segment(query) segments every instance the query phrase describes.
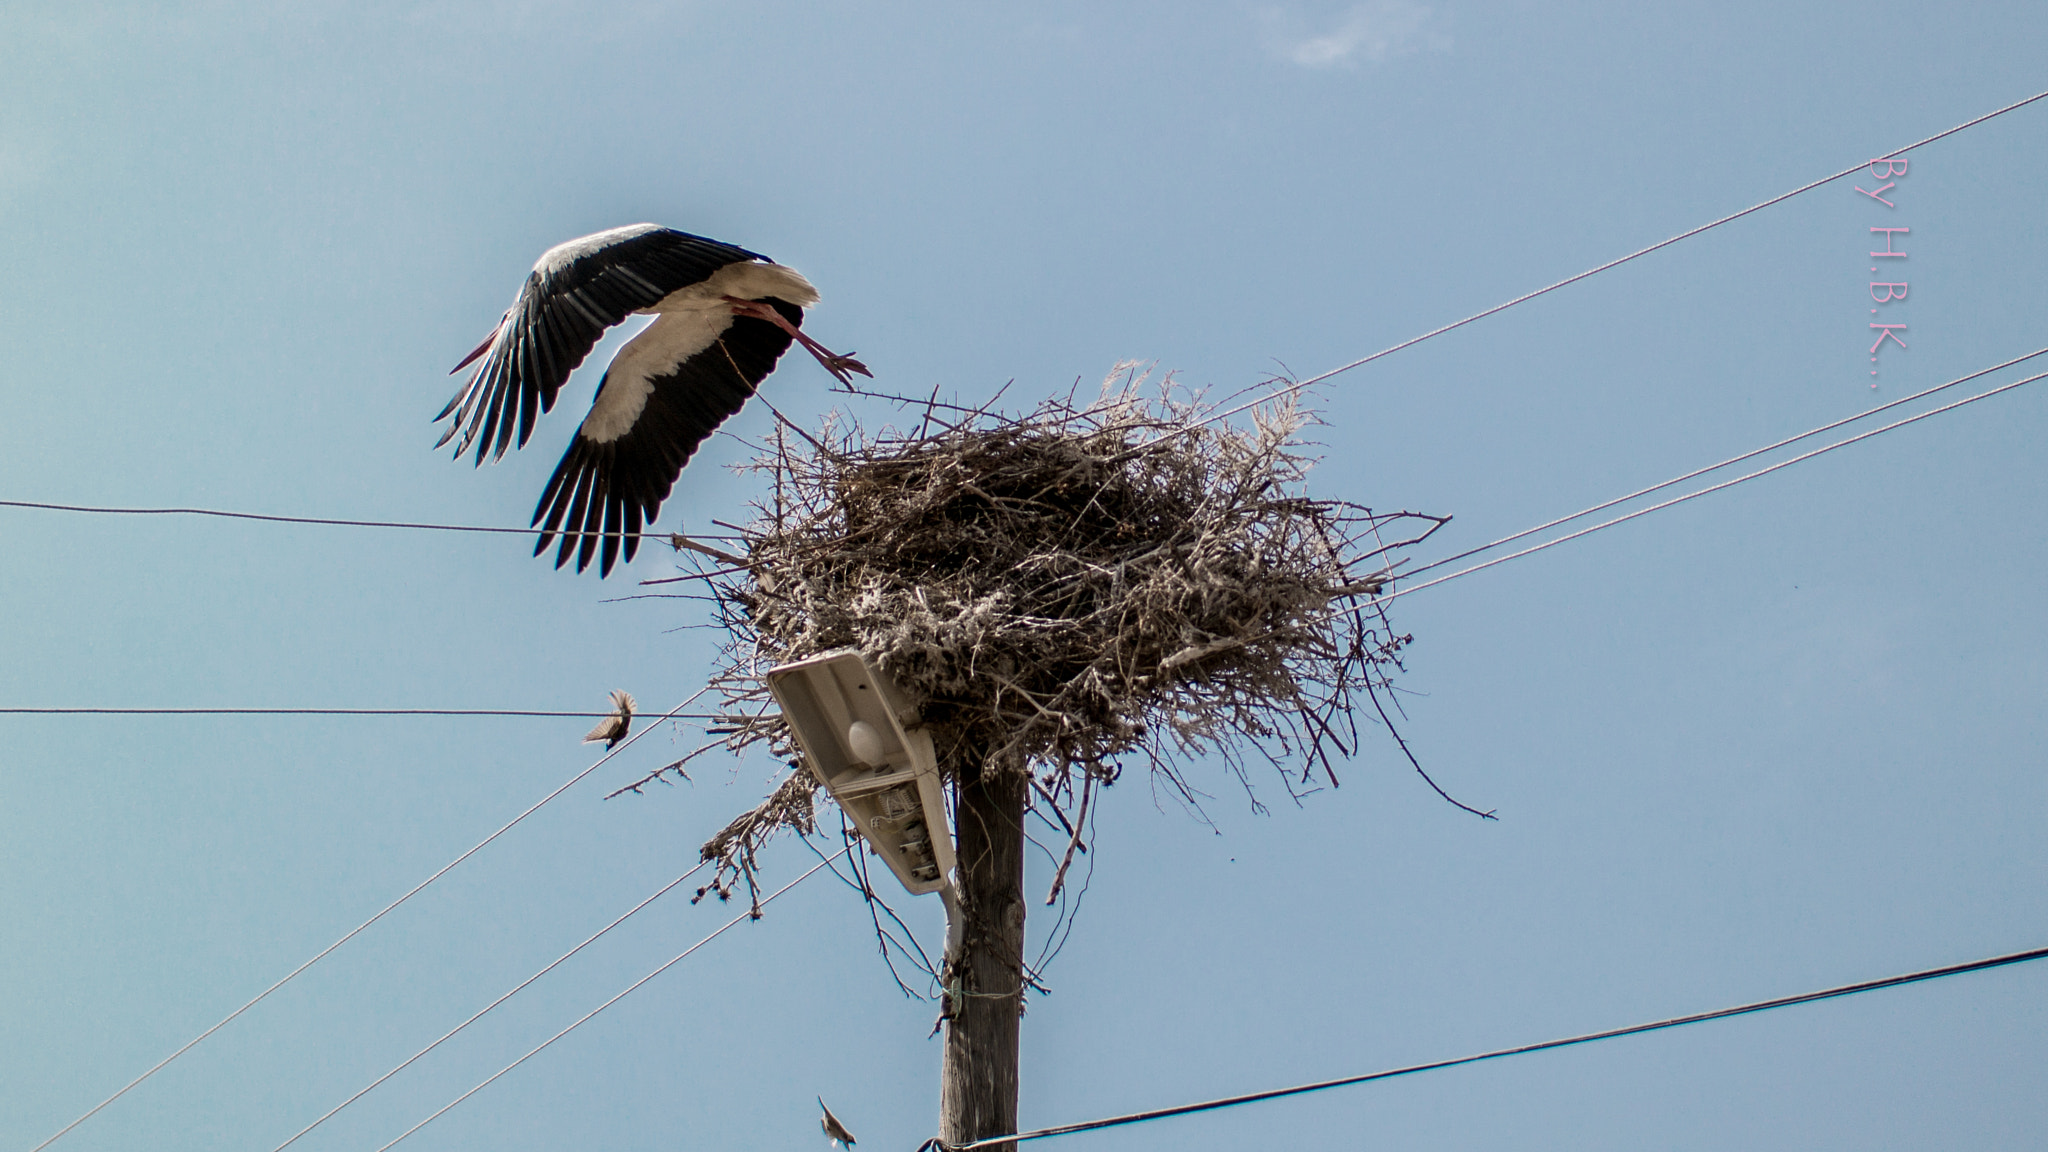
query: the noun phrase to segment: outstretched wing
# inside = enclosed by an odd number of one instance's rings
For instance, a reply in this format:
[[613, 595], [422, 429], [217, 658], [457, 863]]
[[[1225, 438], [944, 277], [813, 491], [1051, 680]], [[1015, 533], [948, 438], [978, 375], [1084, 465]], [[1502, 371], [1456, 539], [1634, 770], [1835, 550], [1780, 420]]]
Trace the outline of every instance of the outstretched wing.
[[640, 224], [593, 234], [552, 248], [537, 263], [487, 346], [482, 362], [435, 420], [453, 418], [436, 447], [456, 440], [456, 457], [476, 443], [476, 461], [504, 454], [517, 427], [517, 444], [525, 445], [538, 413], [550, 410], [563, 383], [593, 348], [605, 330], [681, 288], [701, 282], [728, 265], [765, 258], [739, 247], [651, 224]]
[[[592, 407], [538, 502], [532, 522], [542, 530], [533, 554], [540, 555], [559, 532], [561, 538], [555, 562], [557, 569], [575, 552], [579, 573], [601, 549], [600, 574], [607, 576], [622, 548], [628, 562], [635, 556], [642, 524], [653, 522], [681, 470], [701, 442], [745, 404], [792, 342], [791, 335], [769, 322], [719, 311], [665, 314], [621, 350], [609, 368]], [[795, 326], [802, 324], [802, 308], [778, 298], [767, 301]]]

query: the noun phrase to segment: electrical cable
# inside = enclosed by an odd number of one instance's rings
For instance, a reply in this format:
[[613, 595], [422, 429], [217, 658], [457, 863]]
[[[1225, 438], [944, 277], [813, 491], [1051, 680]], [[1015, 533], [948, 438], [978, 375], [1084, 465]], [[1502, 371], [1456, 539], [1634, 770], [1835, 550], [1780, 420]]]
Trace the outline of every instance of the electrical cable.
[[[2048, 947], [2014, 954], [1624, 1028], [1363, 1075], [987, 1139], [952, 1147], [929, 1141], [924, 1147], [958, 1152], [1170, 1117], [1585, 1043], [1812, 1002], [1982, 970], [2048, 957]], [[1381, 597], [1383, 601], [1453, 579], [1767, 474], [1833, 450], [2048, 377], [2042, 372], [1876, 428], [1760, 469], [1499, 558]], [[1435, 568], [1705, 474], [2017, 364], [2047, 352], [2047, 347], [1866, 411], [1428, 565]], [[734, 919], [379, 1149], [384, 1152], [454, 1107], [751, 914]], [[830, 856], [762, 901], [763, 906], [851, 849]], [[437, 1041], [332, 1111], [330, 1116], [442, 1042]], [[488, 1007], [486, 1012], [555, 966], [551, 965]]]
[[2048, 97], [2046, 90], [1972, 119], [1881, 156], [1870, 159], [1715, 220], [1404, 341], [1305, 380], [1291, 382], [1264, 397], [1211, 416], [1173, 433], [1177, 434], [1210, 424], [1301, 390], [1335, 376], [1587, 278], [1853, 174], [1881, 160], [1889, 160]]
[[[1742, 462], [2047, 354], [2048, 346], [1801, 433], [1432, 562], [1402, 574], [1408, 580], [1426, 572]], [[0, 715], [219, 715], [448, 716], [568, 718], [603, 718], [612, 712], [460, 709], [272, 708], [211, 707], [166, 708], [65, 706], [61, 707], [0, 707]], [[1448, 575], [1380, 595], [1374, 601], [1383, 602], [1475, 572], [1740, 483], [1891, 430], [2042, 379], [2042, 373], [1844, 439], [1722, 483], [1712, 485]], [[655, 722], [672, 719], [719, 720], [726, 717], [715, 713], [681, 713], [678, 709]]]
[[[2048, 97], [2048, 89], [1881, 155], [1666, 239], [1309, 378], [1291, 382], [1264, 397], [1211, 416], [1175, 433], [1199, 428], [1302, 389], [1656, 251], [1850, 175], [1878, 161], [1892, 159]], [[415, 522], [291, 516], [190, 507], [151, 507], [92, 506], [0, 499], [0, 507], [122, 515], [187, 515], [297, 524], [393, 528], [494, 534], [536, 535], [539, 529]], [[729, 562], [741, 562], [735, 556], [702, 546], [679, 534], [642, 532], [640, 538], [668, 539]]]
[[[156, 516], [183, 515], [292, 524], [384, 528], [491, 534], [539, 535], [539, 529], [397, 521], [313, 517], [266, 514], [193, 507], [142, 507], [96, 506], [0, 499], [0, 507], [93, 514]], [[678, 549], [687, 548], [732, 563], [745, 563], [731, 554], [699, 543], [679, 533], [641, 532], [629, 535], [671, 543]], [[630, 534], [605, 532], [590, 534], [609, 536]]]
[[[502, 717], [529, 718], [601, 718], [614, 716], [617, 712], [403, 708], [386, 709], [358, 708], [248, 707], [177, 707], [165, 708], [64, 706], [60, 707], [0, 707], [0, 715], [169, 715], [380, 716]], [[717, 714], [676, 712], [657, 719], [717, 720], [726, 718]]]
[[[115, 515], [184, 515], [307, 525], [371, 527], [495, 534], [537, 535], [539, 529], [373, 520], [326, 518], [265, 514], [192, 507], [140, 507], [94, 506], [12, 500], [0, 500], [0, 507]], [[658, 534], [642, 533], [645, 537]]]
[[[1303, 622], [1309, 624], [1331, 620], [1360, 610], [1379, 611], [1384, 621], [1384, 606], [1389, 601], [1486, 568], [1538, 552], [1558, 544], [1745, 482], [1836, 449], [1903, 426], [2048, 377], [2048, 373], [2041, 373], [1929, 410], [1824, 446], [1733, 479], [1702, 488], [1506, 555], [1495, 558], [1419, 584], [1390, 590], [1368, 592], [1364, 604], [1349, 604], [1327, 609]], [[1595, 511], [1719, 468], [1771, 449], [1765, 448], [1695, 472], [1588, 510]], [[1431, 564], [1414, 572], [1438, 567], [1457, 559], [1586, 514], [1582, 512], [1473, 550]], [[1455, 805], [1490, 819], [1492, 814], [1472, 809], [1448, 795], [1410, 755], [1411, 763], [1437, 793]], [[2036, 352], [1927, 390], [1924, 395], [2040, 355]], [[1894, 406], [1902, 399], [1814, 431], [1823, 431]], [[1356, 594], [1368, 588], [1378, 589], [1384, 581], [1384, 576], [1378, 580], [1355, 583], [1350, 590]], [[1771, 446], [1778, 447], [1813, 434], [1809, 432]]]
[[1963, 376], [1727, 459], [1533, 527], [1407, 571], [1402, 576], [1411, 580], [1423, 572], [1450, 564], [1661, 490], [1779, 449], [1804, 439], [1830, 431], [2020, 363], [2048, 352], [2048, 346], [1994, 366]]
[[[656, 726], [650, 723], [479, 842], [210, 1027], [139, 1075], [29, 1151], [40, 1152], [145, 1081], [381, 919], [623, 751]], [[672, 716], [705, 693], [708, 688], [696, 692], [671, 711]]]
[[2039, 373], [1841, 440], [1729, 480], [1687, 493], [1541, 543], [1411, 586], [1375, 596], [1371, 602], [1379, 604], [1588, 535], [1592, 533], [1765, 475], [1840, 448], [2048, 377], [2048, 373]]
[[1637, 1025], [1376, 1072], [1084, 1122], [977, 1140], [963, 1145], [944, 1145], [935, 1139], [927, 1141], [919, 1150], [937, 1149], [941, 1152], [967, 1152], [1010, 1142], [1022, 1142], [1190, 1114], [1430, 1071], [1600, 1041], [1907, 985], [2048, 958], [2048, 946], [1957, 964]]
[[615, 995], [463, 1094], [377, 1149], [376, 1152], [385, 1152], [483, 1089], [632, 992], [669, 969], [740, 922], [758, 917], [760, 909], [851, 850], [850, 845], [818, 863], [798, 877], [761, 900], [750, 911], [739, 915]]
[[[1290, 382], [1284, 388], [1259, 400], [1247, 403], [1199, 421], [1189, 429], [1204, 426], [1312, 385], [1761, 210], [1854, 173], [1879, 160], [1890, 159], [2048, 97], [2048, 90], [2020, 100], [1886, 154], [1858, 164], [1815, 181], [1338, 367], [1298, 382]], [[32, 1149], [31, 1152], [40, 1152], [350, 940], [592, 772], [652, 728], [652, 725], [646, 727], [528, 809], [259, 994]], [[1454, 572], [1422, 584], [1389, 593], [1379, 598], [1382, 602], [1554, 546], [1555, 545], [1691, 499], [1761, 476], [1832, 450], [2043, 378], [2047, 373], [2017, 381], [1861, 434], [1845, 439], [1738, 478], [1681, 496], [1505, 556]], [[532, 528], [495, 527], [496, 526], [451, 525], [421, 522], [283, 516], [192, 507], [126, 508], [5, 500], [0, 500], [0, 507], [117, 515], [188, 515], [308, 525], [417, 529], [491, 534], [533, 534], [536, 530]], [[485, 710], [354, 710], [354, 709], [165, 709], [165, 710], [150, 710], [150, 709], [31, 709], [19, 708], [0, 709], [0, 712], [17, 714], [326, 714], [327, 715], [371, 714], [371, 715], [550, 715], [551, 716], [593, 716], [601, 713], [526, 713], [526, 712], [485, 711]], [[540, 1050], [536, 1049], [398, 1138], [401, 1140]], [[1699, 472], [1565, 518], [1567, 521], [1698, 475]], [[618, 995], [622, 997], [731, 926], [728, 925]], [[679, 535], [669, 538], [725, 560], [735, 559], [728, 554], [693, 544]], [[1102, 1123], [1004, 1139], [1036, 1139], [1038, 1135], [1052, 1135], [1107, 1125]], [[1670, 1027], [1673, 1023], [1691, 1022], [1692, 1019], [1714, 1018], [1716, 1015], [1734, 1014], [1737, 1011], [1751, 1011], [1760, 1009], [1749, 1008], [1646, 1027], [1634, 1030], [1647, 1030], [1648, 1027]], [[1235, 1099], [1228, 1103], [1246, 1102], [1252, 1099], [1270, 1098], [1272, 1095], [1283, 1095], [1291, 1092], [1313, 1090], [1311, 1087]], [[1803, 1002], [1806, 999], [1864, 990], [1862, 987], [1794, 999], [1787, 1003]], [[1557, 523], [1530, 530], [1481, 549], [1490, 548], [1527, 535]], [[590, 1017], [588, 1015], [558, 1034], [540, 1047], [545, 1047]], [[1553, 1047], [1563, 1043], [1585, 1042], [1605, 1035], [1558, 1042], [1538, 1047]], [[822, 863], [792, 882], [791, 887], [824, 866]], [[672, 719], [688, 701], [660, 719]], [[1744, 458], [1743, 456], [1702, 471], [1711, 471]], [[599, 1006], [590, 1015], [602, 1010], [619, 997]], [[787, 890], [787, 885], [761, 903], [764, 903]], [[1467, 1058], [1454, 1064], [1492, 1057], [1485, 1056]], [[1399, 1072], [1377, 1074], [1364, 1080], [1395, 1074]], [[1188, 1109], [1170, 1110], [1164, 1114], [1177, 1114]], [[2020, 959], [2036, 959], [2036, 954], [2026, 954]], [[991, 1141], [966, 1146], [980, 1148]], [[1814, 434], [1811, 432], [1793, 438], [1795, 440]], [[1334, 1083], [1355, 1083], [1357, 1079]], [[1450, 562], [1441, 561], [1431, 567]], [[2017, 960], [2007, 959], [2003, 963], [2009, 963]], [[1440, 1067], [1449, 1065], [1432, 1065], [1427, 1067]], [[1760, 449], [1759, 452], [1772, 450], [1770, 448]], [[1792, 441], [1781, 442], [1773, 448]], [[1897, 983], [1909, 978], [1898, 978]], [[1873, 409], [1872, 412], [1881, 411], [1883, 408]], [[1843, 421], [1828, 428], [1840, 426]], [[1873, 986], [1889, 986], [1883, 983]], [[1862, 416], [1851, 417], [1851, 421]]]
[[605, 926], [432, 1042], [314, 1120], [271, 1151], [281, 1152], [350, 1105], [382, 1084], [584, 949], [662, 896], [685, 882], [709, 864], [710, 860], [703, 860], [674, 880], [665, 885]]
[[[1173, 433], [1178, 434], [1214, 423], [1523, 303], [1850, 175], [1880, 160], [1889, 160], [2048, 97], [2048, 89], [1876, 157], [1643, 248], [1309, 378], [1291, 382], [1264, 397], [1217, 413]], [[393, 528], [497, 534], [535, 534], [538, 529], [411, 522], [291, 516], [188, 507], [143, 508], [0, 500], [0, 507], [124, 515], [190, 515], [297, 524]], [[744, 562], [726, 552], [698, 545], [680, 534], [640, 533], [641, 538], [665, 538], [730, 563]], [[1565, 519], [1572, 519], [1600, 509], [1594, 508]]]
[[[1192, 431], [1279, 398], [1613, 268], [1850, 175], [1878, 161], [1897, 157], [2048, 97], [2047, 89], [1885, 154], [1818, 179], [1781, 194], [1391, 346], [1305, 380], [1293, 381], [1266, 396], [1207, 417], [1172, 434]], [[536, 535], [537, 529], [416, 522], [292, 516], [189, 507], [141, 507], [93, 506], [0, 499], [0, 507], [120, 515], [187, 515], [295, 524], [390, 528], [497, 534]], [[641, 538], [661, 538], [731, 563], [744, 563], [737, 557], [677, 534], [640, 533]]]

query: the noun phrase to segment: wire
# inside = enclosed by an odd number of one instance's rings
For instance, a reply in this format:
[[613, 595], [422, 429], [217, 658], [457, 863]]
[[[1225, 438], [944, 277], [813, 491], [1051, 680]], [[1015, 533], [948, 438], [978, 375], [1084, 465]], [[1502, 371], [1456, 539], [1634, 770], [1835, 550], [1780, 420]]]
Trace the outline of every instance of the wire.
[[[1854, 173], [1879, 160], [1896, 157], [2048, 97], [2046, 90], [1909, 144], [1689, 230], [1302, 381], [1292, 382], [1277, 392], [1210, 417], [1190, 427], [1200, 427], [1302, 389], [1489, 316], [1774, 205]], [[538, 529], [391, 521], [285, 516], [189, 507], [137, 508], [0, 500], [0, 507], [124, 515], [190, 515], [298, 524], [394, 528], [498, 534], [534, 535]], [[642, 537], [670, 535], [659, 533], [640, 533]]]
[[1526, 537], [1767, 453], [1813, 436], [1836, 429], [1890, 409], [2007, 368], [2048, 352], [2048, 346], [1994, 366], [1962, 376], [1913, 394], [1812, 429], [1645, 488], [1433, 562], [1405, 573], [1405, 578], [1412, 579], [1423, 572], [1438, 568]]
[[1302, 381], [1291, 382], [1264, 397], [1211, 416], [1177, 431], [1189, 431], [1272, 401], [1476, 321], [1754, 213], [1854, 173], [1879, 160], [1891, 159], [2048, 97], [2046, 90], [1887, 153], [1821, 178], [1751, 206], [1512, 299]]
[[10, 500], [0, 500], [0, 507], [117, 515], [185, 515], [295, 524], [392, 528], [492, 534], [536, 535], [539, 529], [371, 520], [324, 518], [263, 514], [192, 507], [146, 507], [91, 506]]
[[[2045, 347], [1983, 369], [1644, 488], [1432, 562], [1403, 574], [1409, 579], [1426, 572], [1745, 461], [2029, 360], [2048, 353]], [[270, 715], [603, 718], [613, 712], [463, 709], [427, 709], [204, 707], [161, 708], [68, 706], [60, 707], [0, 707], [0, 715]], [[1714, 492], [1930, 416], [1936, 415], [2043, 378], [2037, 375], [1854, 436], [1720, 484], [1714, 485], [1431, 581], [1390, 592], [1376, 599], [1382, 602], [1563, 543], [1616, 524]], [[718, 713], [683, 713], [678, 710], [661, 717], [656, 723], [672, 719], [719, 720], [728, 718]]]
[[1009, 1142], [1021, 1142], [1201, 1112], [1485, 1061], [1510, 1057], [1815, 1002], [2048, 958], [2048, 946], [1979, 960], [1685, 1016], [1428, 1063], [1410, 1065], [1377, 1072], [1102, 1119], [977, 1140], [963, 1145], [945, 1145], [933, 1139], [920, 1149], [938, 1148], [946, 1152], [966, 1152]]
[[[264, 514], [194, 507], [143, 507], [93, 506], [0, 499], [0, 507], [113, 515], [140, 515], [149, 516], [184, 515], [292, 524], [386, 528], [493, 534], [538, 535], [540, 529], [446, 524], [421, 522], [326, 518]], [[649, 532], [631, 533], [604, 532], [605, 536], [617, 535], [660, 540], [709, 555], [729, 563], [745, 563], [729, 553], [699, 543], [678, 533]]]
[[[381, 919], [623, 751], [656, 726], [649, 724], [466, 851], [213, 1025], [29, 1151], [40, 1152], [117, 1100]], [[665, 720], [702, 695], [708, 689], [701, 689], [676, 707]]]
[[[1277, 391], [1176, 430], [1176, 434], [1203, 427], [1361, 366], [1751, 214], [1854, 173], [1876, 161], [1896, 157], [2048, 97], [2046, 90], [1881, 155], [1689, 230], [1302, 381], [1289, 382]], [[188, 515], [312, 525], [374, 527], [499, 534], [535, 535], [539, 529], [274, 515], [191, 507], [149, 508], [77, 505], [0, 499], [0, 507], [122, 515]], [[732, 564], [740, 559], [676, 534], [640, 533], [641, 538], [666, 538]]]
[[[1766, 445], [1415, 568], [1404, 574], [1407, 579], [1750, 459], [1935, 394], [2048, 353], [2045, 347]], [[534, 710], [207, 707], [167, 708], [66, 706], [62, 707], [0, 707], [0, 715], [277, 715], [601, 718], [614, 713]], [[1377, 600], [1389, 600], [1504, 562], [1745, 481], [1930, 416], [1936, 415], [2043, 378], [2036, 375], [1845, 439], [1729, 481], [1702, 489], [1431, 581], [1390, 592]], [[674, 719], [718, 720], [727, 718], [717, 713], [681, 713], [678, 709], [655, 721]]]
[[276, 1147], [272, 1152], [281, 1152], [351, 1104], [379, 1086], [560, 965], [665, 894], [682, 884], [711, 862], [704, 860], [644, 899], [626, 912], [447, 1032], [334, 1107]]
[[[616, 712], [408, 708], [402, 709], [263, 707], [187, 707], [165, 708], [123, 707], [68, 707], [0, 707], [0, 714], [23, 715], [259, 715], [514, 717], [545, 718], [600, 718], [614, 716]], [[670, 719], [713, 720], [726, 718], [717, 714], [676, 712], [659, 718], [656, 723]]]
[[[1989, 390], [1844, 439], [1733, 479], [1682, 495], [1500, 557], [1412, 586], [1370, 595], [1366, 608], [1384, 613], [1384, 605], [1389, 601], [1498, 564], [1504, 563], [1680, 503], [1745, 482], [1836, 449], [1891, 430], [2048, 377], [2048, 373], [2042, 373]], [[1618, 499], [1503, 539], [1415, 570], [1420, 572], [1528, 535], [1644, 494], [1754, 456], [1758, 454], [1905, 402], [1900, 400], [1772, 445]], [[1919, 395], [1923, 396], [1964, 381], [1970, 380], [2041, 354], [2036, 352], [1927, 390]], [[1410, 755], [1410, 760], [1434, 790], [1452, 803], [1469, 811], [1478, 811], [1450, 797]], [[1309, 621], [1335, 619], [1356, 610], [1350, 606], [1326, 610]], [[1365, 585], [1353, 585], [1354, 590], [1362, 591]], [[1492, 813], [1478, 812], [1482, 816], [1491, 817]]]
[[[1202, 427], [1361, 366], [1738, 219], [1854, 173], [1877, 161], [1896, 157], [2048, 97], [2046, 90], [1886, 153], [1689, 230], [1302, 381], [1291, 382], [1274, 393], [1196, 422], [1180, 432]], [[0, 507], [122, 515], [189, 515], [297, 524], [392, 528], [496, 534], [536, 535], [539, 529], [412, 522], [288, 516], [191, 507], [149, 508], [77, 505], [0, 499]], [[696, 544], [687, 538], [667, 533], [638, 533], [643, 538], [665, 538], [682, 541], [684, 546], [733, 562], [738, 558]]]
[[[1291, 382], [1284, 388], [1267, 396], [1207, 418], [1189, 428], [1200, 427], [1270, 401], [1278, 396], [1298, 391], [1411, 346], [1489, 316], [1786, 200], [1856, 172], [1875, 160], [1893, 158], [2047, 97], [2048, 90], [2012, 103], [1881, 156], [1819, 179], [1734, 213], [1686, 231], [1618, 258], [1299, 382]], [[195, 1038], [38, 1145], [31, 1152], [40, 1152], [329, 954], [579, 781], [651, 729], [649, 725], [518, 816]], [[496, 526], [453, 525], [422, 522], [319, 518], [242, 512], [194, 507], [131, 508], [133, 507], [90, 506], [0, 499], [0, 507], [119, 515], [188, 515], [296, 524], [469, 532], [486, 534], [520, 534], [521, 536], [536, 532], [534, 528], [495, 527]], [[1381, 599], [1391, 599], [1559, 544], [1648, 513], [1755, 478], [1789, 465], [1895, 428], [2020, 386], [2048, 376], [2048, 373], [2018, 381], [1885, 426], [1827, 446], [1733, 480], [1682, 496], [1497, 559], [1485, 562], [1425, 583], [1388, 594]], [[307, 715], [490, 715], [491, 716], [578, 716], [578, 717], [605, 715], [601, 713], [540, 713], [540, 712], [491, 711], [491, 710], [371, 710], [371, 709], [96, 709], [96, 708], [62, 708], [62, 709], [6, 708], [0, 712], [13, 714], [307, 714]], [[1634, 497], [1626, 497], [1565, 518], [1566, 521]], [[1634, 495], [1640, 495], [1695, 476], [1699, 472], [1657, 486]], [[1543, 530], [1543, 526], [1507, 539], [1507, 541]], [[1732, 460], [1702, 471], [1710, 471], [1736, 461]], [[715, 556], [724, 556], [714, 550], [697, 548]], [[661, 718], [674, 718], [680, 707]], [[1498, 541], [1477, 551], [1485, 550], [1506, 541]], [[601, 1010], [612, 1002], [608, 1001], [593, 1013]], [[1812, 432], [1793, 438], [1794, 440], [1813, 434]], [[428, 1118], [420, 1127], [442, 1113]], [[664, 968], [643, 979], [650, 979]], [[1827, 427], [1836, 427], [1848, 420]], [[626, 989], [628, 993], [639, 985]], [[807, 878], [811, 871], [798, 879]], [[1769, 451], [1769, 447], [1758, 452]]]
[[2048, 377], [2048, 373], [2039, 373], [1841, 440], [1729, 480], [1681, 495], [1547, 541], [1405, 588], [1375, 597], [1374, 603], [1383, 603], [1495, 565], [1507, 562], [1598, 531], [1765, 475], [1837, 449]]
[[750, 911], [739, 915], [618, 993], [474, 1087], [379, 1148], [376, 1152], [385, 1152], [417, 1131], [449, 1111], [618, 1001], [669, 969], [740, 922], [758, 917], [761, 908], [851, 850], [850, 845], [815, 865], [798, 877], [763, 899]]

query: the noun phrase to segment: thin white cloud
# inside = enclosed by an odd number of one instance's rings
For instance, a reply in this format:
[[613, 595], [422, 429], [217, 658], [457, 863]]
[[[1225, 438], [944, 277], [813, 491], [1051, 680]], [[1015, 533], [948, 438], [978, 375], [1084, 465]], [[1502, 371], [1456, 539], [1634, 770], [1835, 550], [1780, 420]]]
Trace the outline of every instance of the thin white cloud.
[[1355, 65], [1361, 61], [1373, 63], [1425, 50], [1448, 51], [1452, 42], [1429, 7], [1407, 0], [1373, 0], [1347, 8], [1328, 31], [1317, 34], [1303, 34], [1300, 22], [1274, 12], [1267, 17], [1276, 34], [1276, 46], [1283, 57], [1302, 67], [1318, 69]]

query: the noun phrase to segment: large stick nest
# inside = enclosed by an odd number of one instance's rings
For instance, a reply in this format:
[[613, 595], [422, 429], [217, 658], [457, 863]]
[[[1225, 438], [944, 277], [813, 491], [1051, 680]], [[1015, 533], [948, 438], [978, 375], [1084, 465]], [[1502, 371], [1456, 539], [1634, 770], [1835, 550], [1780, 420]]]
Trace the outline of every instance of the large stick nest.
[[[745, 563], [711, 578], [730, 659], [715, 681], [727, 697], [726, 747], [766, 742], [786, 758], [796, 753], [759, 677], [770, 667], [835, 649], [858, 648], [921, 706], [947, 772], [1033, 771], [1044, 799], [1063, 806], [1088, 785], [1115, 780], [1123, 759], [1135, 756], [1191, 805], [1199, 794], [1184, 773], [1191, 758], [1217, 752], [1248, 790], [1247, 759], [1269, 759], [1294, 795], [1321, 774], [1336, 784], [1334, 760], [1357, 749], [1356, 696], [1383, 690], [1406, 642], [1371, 599], [1390, 579], [1395, 551], [1424, 539], [1445, 519], [1307, 496], [1309, 413], [1289, 398], [1253, 409], [1235, 426], [1166, 381], [1156, 387], [1125, 366], [1092, 404], [1055, 399], [1022, 417], [922, 403], [914, 432], [868, 434], [857, 425], [828, 426], [822, 439], [782, 427], [750, 467], [768, 477], [771, 492], [741, 531]], [[729, 864], [797, 812], [809, 823], [810, 777], [802, 773], [705, 848]]]

